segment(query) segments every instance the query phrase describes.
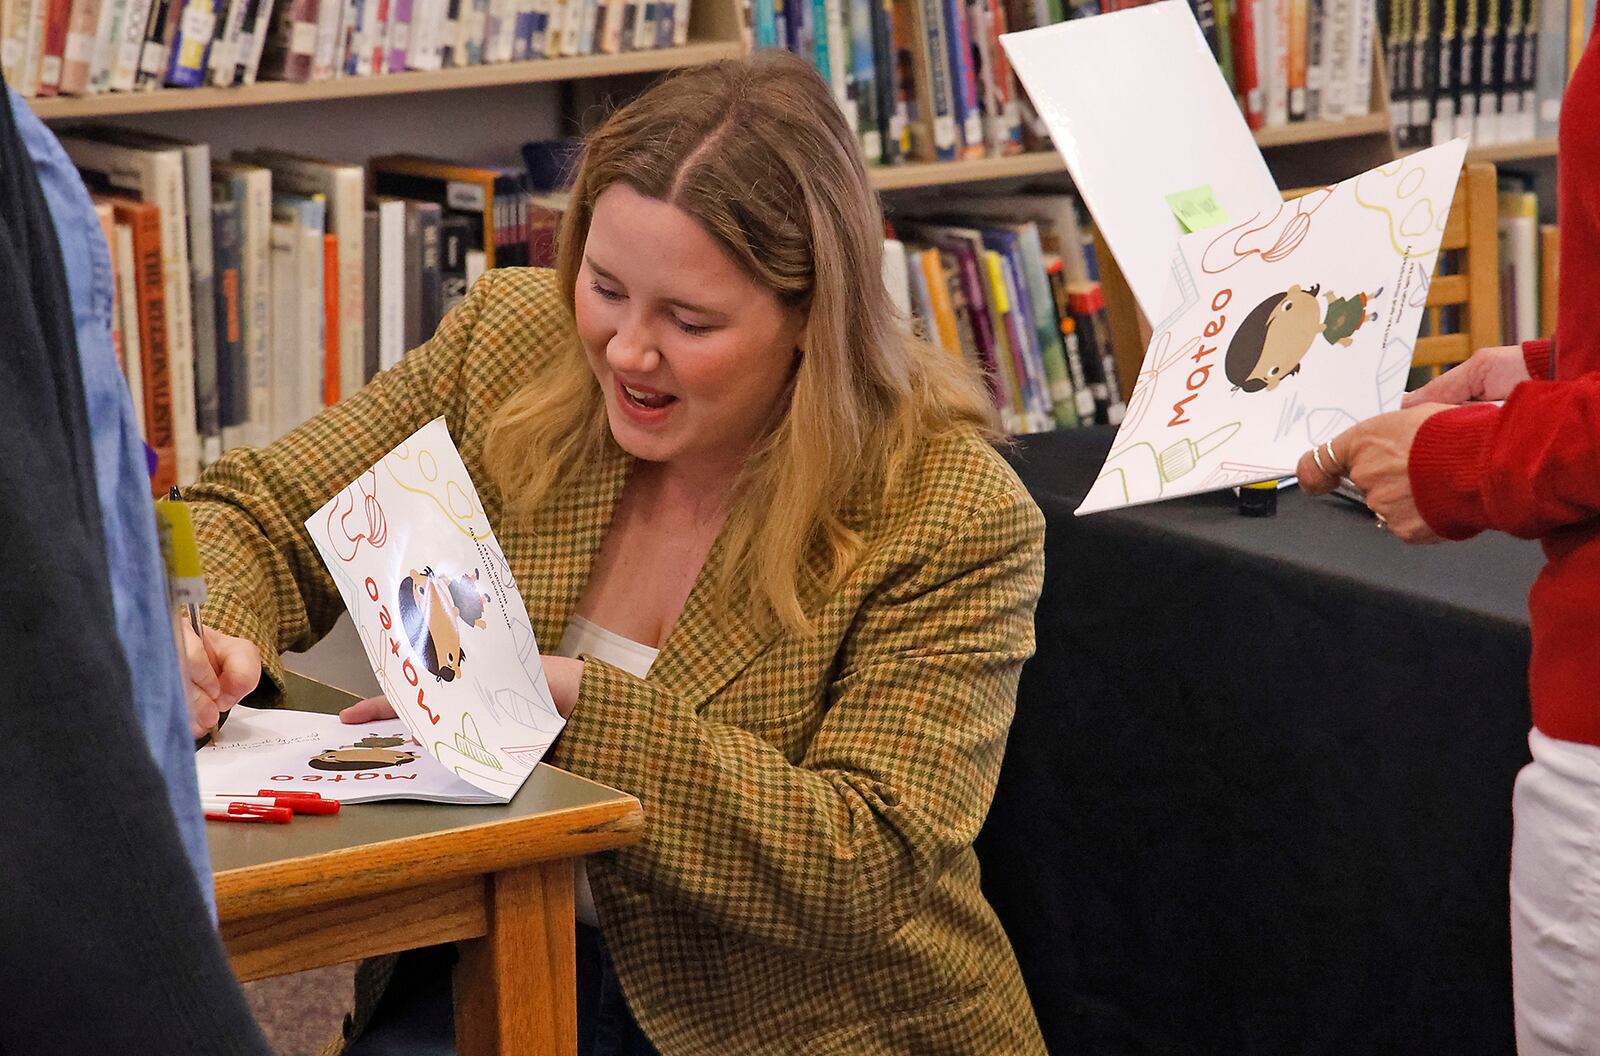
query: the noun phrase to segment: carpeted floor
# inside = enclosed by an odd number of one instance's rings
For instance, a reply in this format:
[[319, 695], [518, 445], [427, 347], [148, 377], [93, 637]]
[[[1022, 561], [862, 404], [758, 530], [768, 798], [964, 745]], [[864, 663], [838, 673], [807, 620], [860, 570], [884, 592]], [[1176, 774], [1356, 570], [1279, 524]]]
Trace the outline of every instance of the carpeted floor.
[[244, 984], [244, 989], [254, 1015], [278, 1056], [318, 1056], [340, 1029], [343, 1017], [352, 1002], [354, 964], [348, 964]]

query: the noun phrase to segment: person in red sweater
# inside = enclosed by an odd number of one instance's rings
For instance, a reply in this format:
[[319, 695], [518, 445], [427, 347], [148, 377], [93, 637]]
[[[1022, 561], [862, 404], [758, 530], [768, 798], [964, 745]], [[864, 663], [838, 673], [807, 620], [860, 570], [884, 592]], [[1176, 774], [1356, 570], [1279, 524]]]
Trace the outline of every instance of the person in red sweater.
[[1364, 421], [1301, 459], [1299, 481], [1312, 494], [1329, 491], [1342, 473], [1363, 489], [1382, 526], [1409, 543], [1465, 539], [1487, 529], [1541, 541], [1548, 560], [1530, 593], [1531, 641], [1532, 762], [1518, 775], [1513, 800], [1514, 835], [1511, 874], [1512, 955], [1518, 1053], [1600, 1053], [1600, 295], [1600, 139], [1600, 37], [1592, 36], [1563, 98], [1559, 137], [1558, 216], [1563, 228], [1556, 339], [1485, 350], [1406, 397], [1400, 410]]

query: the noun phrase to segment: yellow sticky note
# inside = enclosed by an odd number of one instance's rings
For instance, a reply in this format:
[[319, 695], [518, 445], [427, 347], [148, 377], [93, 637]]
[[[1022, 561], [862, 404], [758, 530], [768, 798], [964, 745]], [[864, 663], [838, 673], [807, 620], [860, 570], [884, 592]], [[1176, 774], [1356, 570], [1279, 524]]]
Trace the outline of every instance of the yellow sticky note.
[[1186, 232], [1200, 231], [1227, 223], [1229, 218], [1226, 213], [1217, 202], [1212, 189], [1208, 184], [1166, 195], [1166, 200], [1174, 215]]
[[205, 587], [198, 546], [189, 509], [183, 501], [159, 500], [155, 502], [162, 553], [166, 565], [170, 600], [175, 604], [203, 604], [205, 599]]

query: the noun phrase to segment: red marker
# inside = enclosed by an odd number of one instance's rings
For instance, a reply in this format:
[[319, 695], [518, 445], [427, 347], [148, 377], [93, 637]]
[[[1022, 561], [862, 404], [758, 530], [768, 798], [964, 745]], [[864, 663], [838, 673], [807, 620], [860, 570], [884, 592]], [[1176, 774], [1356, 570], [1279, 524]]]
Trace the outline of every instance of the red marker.
[[231, 802], [286, 808], [297, 814], [315, 815], [339, 813], [340, 802], [335, 800], [265, 791], [257, 795], [251, 795], [220, 793], [204, 798], [213, 799], [224, 799]]
[[242, 802], [213, 797], [201, 799], [202, 806], [206, 820], [215, 821], [247, 822], [286, 824], [292, 821], [293, 813], [287, 808]]
[[317, 792], [276, 789], [261, 789], [254, 795], [290, 799], [324, 800], [322, 796]]

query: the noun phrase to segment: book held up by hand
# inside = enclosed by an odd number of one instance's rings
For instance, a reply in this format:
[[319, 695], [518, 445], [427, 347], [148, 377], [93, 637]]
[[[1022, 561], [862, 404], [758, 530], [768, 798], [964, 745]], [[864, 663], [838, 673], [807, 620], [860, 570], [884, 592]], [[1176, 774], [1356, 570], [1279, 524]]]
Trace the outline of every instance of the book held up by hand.
[[[508, 802], [565, 725], [548, 689], [530, 619], [476, 490], [441, 418], [424, 426], [340, 492], [305, 523], [344, 600], [380, 686], [414, 745], [454, 777], [488, 797], [478, 802]], [[350, 726], [353, 741], [368, 727]]]

